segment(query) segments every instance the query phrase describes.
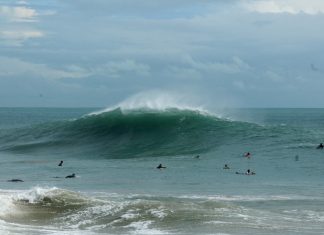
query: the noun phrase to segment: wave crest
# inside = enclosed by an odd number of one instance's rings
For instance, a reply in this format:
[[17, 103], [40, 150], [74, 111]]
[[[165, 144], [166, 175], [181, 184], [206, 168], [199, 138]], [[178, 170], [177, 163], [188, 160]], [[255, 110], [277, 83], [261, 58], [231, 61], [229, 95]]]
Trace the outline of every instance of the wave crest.
[[133, 96], [121, 102], [114, 106], [95, 112], [94, 112], [89, 115], [100, 114], [114, 110], [119, 109], [123, 112], [138, 110], [155, 111], [165, 111], [171, 109], [183, 110], [187, 110], [199, 112], [203, 114], [209, 114], [209, 112], [201, 106], [195, 105], [188, 105], [185, 98], [178, 95], [162, 93], [157, 91], [152, 91], [150, 92], [140, 93]]
[[241, 137], [247, 138], [247, 134], [254, 131], [260, 127], [254, 124], [238, 122], [234, 122], [219, 118], [196, 109], [180, 109], [172, 107], [161, 110], [143, 108], [132, 109], [124, 111], [120, 108], [91, 115], [87, 115], [72, 121], [54, 122], [17, 130], [2, 136], [0, 143], [0, 149], [7, 151], [21, 152], [26, 153], [30, 152], [34, 154], [39, 153], [43, 154], [55, 151], [55, 154], [67, 154], [72, 155], [111, 158], [126, 158], [156, 156], [170, 156], [186, 154], [197, 154], [207, 152], [229, 140]]

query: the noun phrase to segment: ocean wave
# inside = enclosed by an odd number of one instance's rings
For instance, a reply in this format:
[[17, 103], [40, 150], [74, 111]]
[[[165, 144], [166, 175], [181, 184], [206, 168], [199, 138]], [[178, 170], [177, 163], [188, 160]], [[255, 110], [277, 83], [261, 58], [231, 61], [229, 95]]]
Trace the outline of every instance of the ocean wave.
[[282, 134], [286, 127], [278, 127], [272, 128], [260, 126], [256, 124], [223, 119], [201, 110], [172, 108], [158, 109], [142, 108], [130, 109], [126, 111], [119, 107], [115, 109], [94, 114], [86, 115], [77, 119], [64, 121], [47, 123], [26, 128], [7, 130], [0, 132], [0, 150], [21, 153], [50, 153], [83, 156], [110, 158], [127, 158], [163, 156], [172, 156], [186, 154], [198, 154], [208, 152], [224, 144], [230, 143], [234, 144], [243, 141], [271, 138], [276, 138]]
[[[193, 195], [173, 196], [138, 195], [128, 195], [103, 193], [90, 195], [58, 188], [45, 188], [37, 187], [29, 190], [13, 191], [0, 190], [0, 200], [3, 205], [0, 212], [0, 219], [3, 224], [11, 225], [13, 224], [31, 226], [55, 230], [59, 228], [64, 231], [88, 231], [114, 234], [121, 233], [128, 234], [132, 233], [147, 234], [177, 234], [177, 231], [182, 231], [201, 232], [206, 228], [211, 229], [216, 229], [220, 226], [237, 227], [248, 229], [269, 229], [272, 225], [280, 229], [303, 229], [297, 224], [311, 224], [314, 219], [319, 223], [323, 221], [323, 211], [301, 209], [297, 206], [295, 210], [283, 210], [281, 201], [285, 201], [285, 205], [292, 203], [297, 205], [306, 204], [312, 205], [323, 202], [321, 198], [315, 199], [311, 197], [299, 198], [293, 195], [263, 196], [251, 196], [248, 200], [246, 196], [239, 196], [214, 195], [203, 197]], [[267, 203], [272, 207], [264, 206], [260, 207], [260, 202]], [[277, 217], [272, 214], [277, 210]], [[193, 222], [195, 226], [191, 227]]]

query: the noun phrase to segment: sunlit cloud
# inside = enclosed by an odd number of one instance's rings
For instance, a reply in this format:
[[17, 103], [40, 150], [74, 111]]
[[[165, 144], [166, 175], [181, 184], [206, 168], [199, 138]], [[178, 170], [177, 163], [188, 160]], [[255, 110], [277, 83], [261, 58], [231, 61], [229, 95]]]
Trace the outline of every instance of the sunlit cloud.
[[324, 1], [320, 0], [264, 0], [260, 1], [250, 0], [244, 0], [240, 3], [242, 3], [243, 7], [250, 11], [254, 12], [263, 13], [268, 13], [277, 14], [282, 13], [293, 14], [293, 15], [302, 13], [311, 15], [320, 14], [324, 14]]
[[36, 21], [36, 18], [38, 14], [36, 10], [25, 6], [13, 6], [15, 7], [9, 6], [0, 6], [0, 15], [4, 17], [9, 21], [22, 22], [31, 22]]
[[36, 30], [21, 30], [11, 31], [3, 30], [5, 31], [0, 31], [0, 40], [4, 42], [4, 44], [12, 46], [20, 46], [24, 43], [23, 42], [29, 39], [35, 38], [39, 38], [44, 36], [45, 35], [43, 32]]
[[24, 45], [24, 42], [27, 40], [44, 37], [46, 35], [44, 31], [36, 27], [40, 22], [40, 17], [43, 16], [53, 15], [57, 13], [50, 9], [46, 9], [38, 10], [34, 7], [29, 6], [28, 2], [24, 1], [18, 1], [12, 5], [8, 5], [0, 6], [0, 41], [3, 46], [14, 46], [18, 47]]

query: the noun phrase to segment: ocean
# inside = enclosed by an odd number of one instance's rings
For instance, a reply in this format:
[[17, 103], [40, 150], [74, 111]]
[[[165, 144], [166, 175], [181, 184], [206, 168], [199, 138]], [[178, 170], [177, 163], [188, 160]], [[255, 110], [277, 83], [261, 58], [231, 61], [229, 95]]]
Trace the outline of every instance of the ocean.
[[[83, 108], [0, 108], [0, 234], [201, 234], [241, 235], [246, 234], [264, 235], [277, 234], [324, 234], [324, 149], [317, 149], [318, 144], [324, 141], [324, 109], [229, 109], [219, 112], [187, 107], [127, 107], [117, 106], [109, 109]], [[256, 174], [245, 174], [248, 168]], [[76, 178], [64, 178], [74, 173]], [[167, 168], [155, 168], [160, 164]], [[244, 157], [247, 152], [251, 153], [250, 157]], [[230, 169], [223, 169], [226, 163]], [[61, 160], [63, 165], [57, 166]]]

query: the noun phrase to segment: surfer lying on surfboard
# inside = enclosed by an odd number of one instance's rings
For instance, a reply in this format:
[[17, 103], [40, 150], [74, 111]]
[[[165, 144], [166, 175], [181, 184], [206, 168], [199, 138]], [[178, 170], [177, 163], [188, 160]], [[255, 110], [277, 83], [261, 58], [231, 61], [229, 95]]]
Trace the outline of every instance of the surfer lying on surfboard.
[[167, 168], [164, 166], [161, 165], [163, 164], [160, 164], [157, 166], [157, 169]]
[[235, 172], [236, 174], [247, 175], [255, 175], [256, 173], [249, 170], [251, 169], [248, 169], [245, 173], [239, 172]]

